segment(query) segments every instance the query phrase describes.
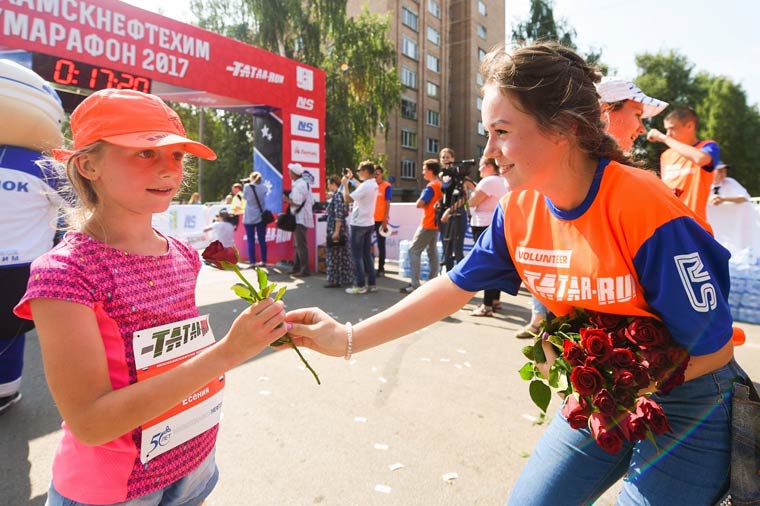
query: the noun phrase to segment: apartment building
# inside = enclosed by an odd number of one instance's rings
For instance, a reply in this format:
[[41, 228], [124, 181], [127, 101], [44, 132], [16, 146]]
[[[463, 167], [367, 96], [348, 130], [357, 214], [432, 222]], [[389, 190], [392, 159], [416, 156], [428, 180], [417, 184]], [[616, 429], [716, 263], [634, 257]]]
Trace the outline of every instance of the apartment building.
[[387, 173], [394, 178], [394, 200], [415, 200], [422, 183], [420, 171], [422, 161], [428, 158], [437, 158], [440, 149], [447, 146], [454, 149], [458, 160], [476, 158], [482, 154], [486, 141], [480, 113], [481, 102], [480, 89], [482, 82], [478, 73], [479, 61], [491, 48], [504, 41], [504, 2], [500, 0], [348, 0], [347, 13], [355, 17], [364, 7], [377, 14], [388, 14], [390, 18], [389, 36], [397, 49], [397, 68], [404, 86], [399, 106], [391, 115], [376, 139], [376, 153], [385, 155]]

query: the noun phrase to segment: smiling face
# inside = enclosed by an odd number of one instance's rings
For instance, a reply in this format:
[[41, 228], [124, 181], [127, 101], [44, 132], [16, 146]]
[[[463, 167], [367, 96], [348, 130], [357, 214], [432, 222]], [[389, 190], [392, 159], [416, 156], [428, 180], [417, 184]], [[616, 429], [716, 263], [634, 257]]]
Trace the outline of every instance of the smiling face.
[[567, 140], [560, 135], [544, 132], [533, 117], [521, 111], [510, 97], [503, 95], [494, 84], [485, 86], [482, 113], [482, 118], [488, 137], [484, 156], [494, 158], [499, 166], [500, 174], [506, 178], [512, 190], [526, 189], [530, 188], [539, 190], [561, 178], [560, 167], [567, 154]]
[[99, 204], [94, 213], [114, 215], [152, 215], [166, 210], [179, 189], [183, 178], [183, 165], [184, 151], [178, 146], [170, 146], [151, 149], [126, 148], [104, 143], [102, 150], [92, 154], [82, 155], [77, 161], [77, 169], [80, 175], [89, 180], [98, 196]]
[[629, 153], [632, 149], [635, 139], [646, 131], [642, 122], [642, 116], [644, 108], [642, 103], [631, 100], [626, 100], [621, 107], [606, 108], [604, 103], [603, 108], [602, 118], [606, 126], [607, 133], [615, 139], [623, 152]]

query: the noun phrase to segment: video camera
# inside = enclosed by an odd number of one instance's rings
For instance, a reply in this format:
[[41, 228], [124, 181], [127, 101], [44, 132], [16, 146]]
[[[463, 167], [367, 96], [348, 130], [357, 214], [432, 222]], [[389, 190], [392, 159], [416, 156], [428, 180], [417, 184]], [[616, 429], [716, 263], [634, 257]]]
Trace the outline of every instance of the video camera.
[[470, 175], [472, 168], [478, 166], [478, 160], [474, 159], [468, 159], [455, 163], [453, 166], [442, 169], [440, 175], [443, 182], [443, 196], [441, 206], [444, 210], [465, 196], [464, 186], [464, 182], [471, 179]]

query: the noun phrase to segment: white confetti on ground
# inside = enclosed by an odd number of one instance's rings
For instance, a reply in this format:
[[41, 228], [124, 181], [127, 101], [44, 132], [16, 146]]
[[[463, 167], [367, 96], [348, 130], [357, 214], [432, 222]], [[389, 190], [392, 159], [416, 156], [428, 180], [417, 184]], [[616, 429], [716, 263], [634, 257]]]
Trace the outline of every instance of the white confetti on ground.
[[272, 393], [271, 392], [270, 390], [260, 390], [259, 393], [260, 395], [264, 396], [268, 396]]
[[378, 377], [378, 381], [380, 381], [382, 383], [387, 383], [387, 379], [383, 377]]
[[457, 353], [461, 354], [465, 354], [467, 353], [466, 350], [462, 349], [457, 349]]
[[442, 476], [443, 481], [450, 482], [458, 478], [458, 474], [455, 472], [451, 472], [443, 475]]
[[390, 471], [394, 471], [400, 469], [404, 467], [404, 465], [400, 463], [395, 463], [388, 466]]
[[536, 417], [526, 413], [525, 413], [521, 416], [525, 419], [529, 421], [534, 422], [537, 420]]
[[454, 367], [458, 369], [463, 369], [463, 366], [459, 364], [454, 364]]
[[448, 358], [442, 358], [441, 357], [440, 362], [450, 362], [450, 359]]
[[258, 381], [264, 382], [265, 381], [269, 381], [270, 378], [266, 376], [260, 376], [258, 379]]
[[380, 484], [376, 484], [374, 491], [389, 494], [392, 490], [390, 486]]
[[471, 367], [471, 363], [468, 361], [466, 361], [462, 364], [466, 367], [469, 368]]
[[371, 369], [372, 372], [377, 372], [377, 367], [375, 366], [374, 365]]
[[367, 418], [366, 417], [358, 416], [354, 418], [354, 421], [358, 423], [365, 423], [367, 422]]
[[380, 450], [387, 450], [389, 449], [389, 445], [382, 443], [375, 443], [374, 446], [375, 449]]
[[420, 357], [420, 361], [427, 362], [431, 362], [431, 359], [426, 357], [422, 357], [421, 359]]
[[351, 359], [353, 360], [350, 360], [348, 364], [351, 365], [353, 365], [357, 363], [357, 360], [355, 359]]

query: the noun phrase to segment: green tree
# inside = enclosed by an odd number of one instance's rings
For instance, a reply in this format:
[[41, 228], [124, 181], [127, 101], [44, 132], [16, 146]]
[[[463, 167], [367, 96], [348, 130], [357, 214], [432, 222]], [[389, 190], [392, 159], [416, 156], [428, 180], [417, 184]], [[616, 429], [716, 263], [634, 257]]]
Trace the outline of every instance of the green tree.
[[356, 18], [346, 17], [346, 0], [209, 0], [193, 0], [192, 9], [203, 27], [322, 69], [326, 74], [326, 168], [328, 173], [344, 166], [352, 166], [361, 159], [372, 156], [376, 133], [394, 107], [400, 102], [401, 84], [395, 66], [395, 50], [388, 38], [388, 19], [375, 16], [365, 10]]

